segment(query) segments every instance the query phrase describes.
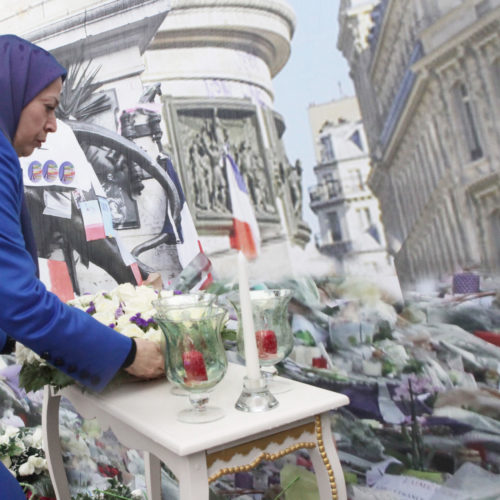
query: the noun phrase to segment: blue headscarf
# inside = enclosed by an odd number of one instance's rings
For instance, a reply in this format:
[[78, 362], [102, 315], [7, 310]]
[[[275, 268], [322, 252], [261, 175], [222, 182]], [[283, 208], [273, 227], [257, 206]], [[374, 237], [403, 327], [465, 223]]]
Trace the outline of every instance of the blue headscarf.
[[[23, 108], [46, 87], [59, 77], [66, 78], [66, 71], [49, 52], [15, 35], [0, 35], [0, 129], [11, 142], [14, 138]], [[25, 200], [23, 195], [20, 217], [20, 221], [26, 247], [33, 259], [38, 277], [39, 273], [36, 245], [29, 215]]]
[[59, 77], [66, 78], [66, 71], [49, 52], [15, 35], [0, 35], [0, 129], [12, 143], [17, 128], [22, 110], [34, 97], [55, 80]]

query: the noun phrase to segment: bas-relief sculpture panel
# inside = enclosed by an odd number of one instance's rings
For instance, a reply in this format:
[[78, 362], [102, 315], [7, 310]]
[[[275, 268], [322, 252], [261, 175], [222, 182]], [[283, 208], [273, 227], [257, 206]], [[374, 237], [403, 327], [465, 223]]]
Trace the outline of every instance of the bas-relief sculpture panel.
[[272, 183], [272, 168], [269, 167], [261, 138], [255, 107], [241, 102], [222, 100], [215, 103], [213, 99], [209, 102], [198, 100], [165, 98], [166, 111], [169, 116], [169, 131], [186, 192], [186, 197], [191, 207], [193, 217], [200, 231], [207, 230], [214, 231], [218, 225], [220, 230], [228, 230], [231, 222], [231, 206], [229, 196], [223, 154], [225, 150], [230, 154], [238, 166], [246, 185], [259, 223], [280, 223]]

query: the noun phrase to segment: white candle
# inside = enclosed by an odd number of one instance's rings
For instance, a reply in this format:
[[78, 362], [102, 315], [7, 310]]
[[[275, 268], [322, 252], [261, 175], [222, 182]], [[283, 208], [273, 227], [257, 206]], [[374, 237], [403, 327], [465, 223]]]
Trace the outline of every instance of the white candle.
[[247, 373], [247, 378], [255, 380], [261, 377], [254, 326], [251, 303], [246, 259], [241, 250], [238, 254], [238, 268], [239, 290], [241, 314], [242, 326], [244, 342], [244, 350]]

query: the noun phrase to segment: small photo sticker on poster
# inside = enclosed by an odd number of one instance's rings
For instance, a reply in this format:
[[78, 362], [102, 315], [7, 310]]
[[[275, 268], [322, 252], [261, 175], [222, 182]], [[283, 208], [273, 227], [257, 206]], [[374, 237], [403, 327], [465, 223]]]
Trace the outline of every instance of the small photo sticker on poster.
[[70, 162], [68, 161], [64, 161], [59, 168], [59, 178], [63, 184], [69, 185], [70, 184], [74, 181], [75, 177], [75, 169], [74, 165]]
[[56, 163], [52, 160], [47, 160], [49, 161], [46, 161], [43, 167], [42, 173], [44, 178], [46, 182], [51, 183], [55, 181], [58, 177], [58, 167]]
[[28, 177], [32, 183], [37, 183], [41, 181], [43, 176], [42, 171], [42, 163], [36, 160], [32, 161], [28, 167]]

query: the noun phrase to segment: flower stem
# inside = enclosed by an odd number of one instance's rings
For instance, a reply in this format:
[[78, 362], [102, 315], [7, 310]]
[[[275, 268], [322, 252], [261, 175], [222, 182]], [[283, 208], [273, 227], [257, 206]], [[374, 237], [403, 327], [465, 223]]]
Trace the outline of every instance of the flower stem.
[[277, 500], [292, 486], [298, 481], [300, 480], [300, 476], [296, 476], [279, 494], [275, 497], [274, 496], [273, 500]]
[[107, 496], [108, 496], [123, 500], [130, 500], [130, 497], [126, 497], [107, 491], [97, 489], [93, 491], [99, 493], [106, 495]]

